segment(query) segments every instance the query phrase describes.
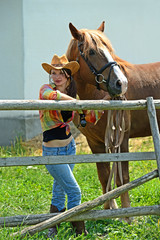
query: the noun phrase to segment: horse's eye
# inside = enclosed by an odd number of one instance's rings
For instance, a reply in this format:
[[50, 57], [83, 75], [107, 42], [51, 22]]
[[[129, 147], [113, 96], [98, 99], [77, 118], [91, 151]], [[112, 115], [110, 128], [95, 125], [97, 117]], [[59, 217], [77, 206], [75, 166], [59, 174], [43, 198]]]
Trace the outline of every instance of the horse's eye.
[[94, 55], [95, 53], [96, 52], [92, 49], [89, 50], [89, 55]]

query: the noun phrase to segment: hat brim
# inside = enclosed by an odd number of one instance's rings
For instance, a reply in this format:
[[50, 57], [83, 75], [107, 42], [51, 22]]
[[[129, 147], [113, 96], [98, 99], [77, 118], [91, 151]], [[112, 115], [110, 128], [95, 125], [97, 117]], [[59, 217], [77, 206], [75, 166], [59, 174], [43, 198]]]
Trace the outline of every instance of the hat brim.
[[76, 61], [72, 61], [68, 63], [63, 65], [64, 66], [56, 66], [46, 63], [42, 63], [42, 66], [45, 71], [50, 74], [50, 73], [52, 69], [55, 70], [60, 70], [65, 68], [70, 70], [71, 71], [71, 75], [74, 75], [79, 69], [79, 65]]

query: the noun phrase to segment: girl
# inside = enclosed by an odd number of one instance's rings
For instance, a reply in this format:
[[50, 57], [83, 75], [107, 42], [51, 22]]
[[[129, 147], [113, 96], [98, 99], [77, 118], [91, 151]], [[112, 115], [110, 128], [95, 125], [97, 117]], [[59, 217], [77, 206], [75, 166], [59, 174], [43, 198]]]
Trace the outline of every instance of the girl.
[[[70, 111], [50, 110], [40, 110], [40, 119], [43, 132], [43, 156], [58, 155], [76, 155], [76, 148], [74, 139], [70, 131], [69, 122], [73, 120], [74, 112]], [[79, 69], [79, 64], [75, 61], [68, 62], [68, 61], [65, 55], [61, 56], [54, 55], [52, 59], [51, 64], [45, 63], [42, 64], [43, 69], [49, 74], [49, 84], [45, 84], [40, 88], [39, 99], [44, 100], [76, 100], [76, 89], [75, 84], [72, 77]], [[54, 179], [51, 204], [50, 209], [50, 213], [61, 212], [65, 211], [65, 195], [67, 195], [68, 202], [67, 204], [67, 208], [70, 209], [80, 204], [81, 202], [81, 191], [79, 186], [73, 174], [74, 164], [60, 164], [58, 165], [46, 165], [47, 169]], [[72, 226], [73, 226], [77, 235], [83, 232], [87, 235], [87, 231], [85, 229], [84, 221], [77, 222], [72, 222]], [[54, 226], [49, 230], [48, 237], [54, 237], [57, 233], [57, 228], [58, 227]], [[95, 122], [97, 118], [93, 118], [93, 112], [92, 110], [91, 122]]]

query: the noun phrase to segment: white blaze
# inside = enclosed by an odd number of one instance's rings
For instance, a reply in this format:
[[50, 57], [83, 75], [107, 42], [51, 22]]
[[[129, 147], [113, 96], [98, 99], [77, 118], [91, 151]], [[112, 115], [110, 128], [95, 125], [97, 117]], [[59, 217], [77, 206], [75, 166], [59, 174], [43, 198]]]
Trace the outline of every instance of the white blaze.
[[[122, 95], [126, 93], [125, 92], [127, 91], [127, 86], [128, 82], [127, 79], [123, 73], [117, 65], [115, 65], [112, 70], [117, 77], [117, 79], [119, 79], [122, 83]], [[114, 60], [109, 52], [106, 48], [103, 48], [102, 50], [108, 62], [114, 62]]]

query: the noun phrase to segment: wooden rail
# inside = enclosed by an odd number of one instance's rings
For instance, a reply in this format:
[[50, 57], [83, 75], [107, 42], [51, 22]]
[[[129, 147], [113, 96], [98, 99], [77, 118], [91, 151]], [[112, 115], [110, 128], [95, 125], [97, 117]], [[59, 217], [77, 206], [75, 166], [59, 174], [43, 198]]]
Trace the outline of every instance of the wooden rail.
[[[141, 100], [123, 101], [113, 100], [109, 101], [105, 100], [71, 100], [65, 101], [45, 100], [0, 100], [0, 110], [52, 110], [80, 110], [84, 109], [84, 110], [88, 109], [93, 110], [109, 110], [113, 109], [122, 110], [146, 110], [147, 108], [147, 100]], [[156, 109], [160, 109], [160, 100], [153, 100]]]
[[157, 165], [159, 173], [159, 179], [160, 177], [160, 142], [159, 129], [157, 120], [155, 107], [154, 102], [152, 97], [148, 97], [150, 98], [147, 98], [147, 110], [149, 118], [151, 130], [153, 139], [155, 152], [157, 163]]
[[[65, 220], [66, 222], [79, 221], [86, 221], [86, 220], [90, 221], [99, 220], [103, 220], [111, 218], [122, 218], [139, 216], [154, 215], [160, 216], [160, 205], [155, 205], [151, 206], [135, 207], [116, 209], [108, 210], [90, 210], [86, 212], [82, 213], [70, 218]], [[49, 213], [47, 214], [25, 215], [21, 215], [6, 217], [0, 217], [0, 227], [3, 227], [5, 224], [5, 227], [14, 227], [26, 225], [34, 225], [43, 222], [60, 214], [62, 213]]]
[[77, 155], [73, 155], [72, 158], [69, 156], [49, 156], [23, 157], [16, 157], [0, 158], [0, 167], [22, 166], [38, 165], [53, 164], [78, 163], [87, 163], [108, 162], [117, 162], [128, 161], [156, 160], [156, 157], [154, 152], [140, 152], [136, 153], [117, 153], [109, 154], [111, 153], [101, 154], [89, 154]]

